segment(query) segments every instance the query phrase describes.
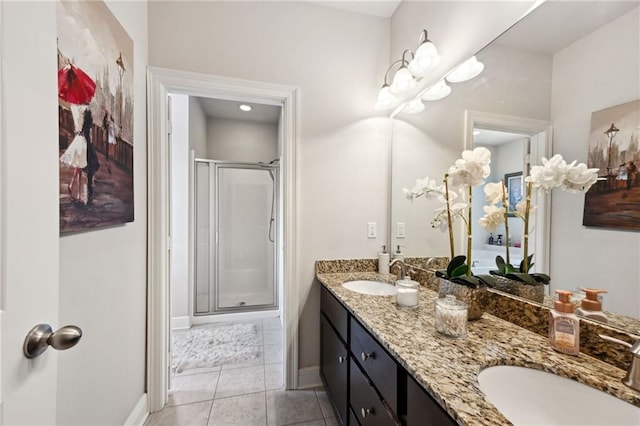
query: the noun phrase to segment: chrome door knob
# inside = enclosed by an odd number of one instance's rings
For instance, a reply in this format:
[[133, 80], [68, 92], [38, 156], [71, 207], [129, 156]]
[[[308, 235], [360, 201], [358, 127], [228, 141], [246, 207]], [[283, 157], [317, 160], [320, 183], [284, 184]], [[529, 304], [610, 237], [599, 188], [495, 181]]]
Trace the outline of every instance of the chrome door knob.
[[25, 338], [23, 346], [23, 352], [26, 358], [35, 358], [40, 355], [50, 346], [58, 350], [66, 350], [76, 345], [82, 336], [82, 331], [79, 327], [71, 325], [63, 327], [53, 332], [51, 326], [47, 324], [38, 324], [30, 330]]
[[375, 354], [373, 353], [362, 352], [361, 355], [361, 357], [362, 361], [366, 361], [369, 359], [375, 359]]
[[345, 360], [346, 359], [342, 356], [338, 356], [338, 361], [341, 365]]
[[362, 418], [366, 418], [369, 415], [375, 415], [375, 411], [374, 408], [362, 408], [361, 411]]

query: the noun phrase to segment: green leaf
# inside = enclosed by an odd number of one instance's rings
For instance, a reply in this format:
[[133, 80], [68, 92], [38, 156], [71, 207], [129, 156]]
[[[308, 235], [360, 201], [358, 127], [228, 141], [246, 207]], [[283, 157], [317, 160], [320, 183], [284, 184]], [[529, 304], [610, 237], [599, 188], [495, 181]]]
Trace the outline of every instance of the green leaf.
[[450, 278], [454, 278], [462, 276], [467, 274], [468, 269], [468, 265], [464, 264], [460, 265], [453, 270], [449, 276]]
[[[477, 278], [487, 286], [490, 287], [495, 287], [495, 280], [492, 275], [482, 274], [480, 275], [475, 275], [476, 279]], [[492, 272], [494, 271], [489, 271]]]
[[515, 266], [509, 264], [505, 264], [505, 268], [504, 269], [503, 274], [507, 274], [517, 272], [519, 272], [519, 270], [514, 267]]
[[445, 269], [438, 269], [440, 270], [436, 270], [435, 273], [436, 276], [442, 278], [447, 278], [447, 270]]
[[550, 276], [546, 274], [542, 273], [532, 273], [534, 274], [530, 274], [538, 283], [547, 284], [549, 284], [550, 280]]
[[457, 277], [450, 279], [450, 281], [463, 285], [467, 287], [475, 289], [484, 286], [484, 284], [482, 280], [475, 276], [459, 276], [461, 277]]
[[447, 267], [447, 276], [452, 277], [456, 275], [453, 275], [453, 271], [455, 270], [461, 265], [465, 264], [466, 258], [466, 256], [462, 255], [461, 256], [457, 256], [452, 259]]
[[523, 273], [528, 273], [528, 272], [531, 268], [533, 265], [532, 261], [534, 254], [532, 254], [528, 256], [528, 266], [527, 270], [525, 270], [524, 263], [524, 258], [521, 262], [519, 267], [519, 271]]
[[505, 268], [506, 264], [504, 259], [500, 256], [496, 256], [496, 265], [498, 269], [501, 273], [505, 273]]
[[518, 281], [526, 283], [527, 284], [534, 285], [538, 284], [536, 280], [532, 275], [524, 273], [515, 272], [506, 275], [506, 278], [512, 279]]

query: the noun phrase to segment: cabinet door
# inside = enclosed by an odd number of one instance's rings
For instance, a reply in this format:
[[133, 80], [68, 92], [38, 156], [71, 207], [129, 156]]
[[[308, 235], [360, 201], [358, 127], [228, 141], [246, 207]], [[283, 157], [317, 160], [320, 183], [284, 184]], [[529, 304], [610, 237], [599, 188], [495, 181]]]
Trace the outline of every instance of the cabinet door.
[[407, 407], [406, 426], [452, 426], [457, 424], [426, 391], [421, 388], [410, 375], [407, 379]]
[[324, 315], [321, 315], [321, 359], [320, 372], [328, 396], [336, 413], [336, 416], [340, 424], [346, 425], [348, 401], [348, 356], [346, 348]]

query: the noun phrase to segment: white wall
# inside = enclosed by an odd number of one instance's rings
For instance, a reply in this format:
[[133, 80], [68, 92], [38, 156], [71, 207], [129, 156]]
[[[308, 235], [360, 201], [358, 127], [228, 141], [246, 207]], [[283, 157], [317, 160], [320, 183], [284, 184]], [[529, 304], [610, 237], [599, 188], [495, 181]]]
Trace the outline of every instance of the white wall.
[[[148, 36], [147, 31], [147, 3], [110, 1], [106, 4], [132, 39], [134, 44], [134, 177], [135, 221], [130, 224], [60, 237], [60, 324], [76, 324], [82, 328], [84, 334], [79, 344], [59, 358], [58, 402], [57, 424], [123, 424], [145, 390], [146, 262], [146, 231], [147, 227], [146, 192], [146, 75]], [[52, 30], [49, 35], [54, 44], [57, 34]], [[55, 55], [51, 59], [55, 68]]]
[[199, 100], [195, 97], [189, 96], [189, 133], [190, 137], [189, 141], [191, 149], [195, 151], [196, 158], [207, 159], [207, 131], [206, 116]]
[[[635, 9], [566, 48], [553, 57], [552, 117], [554, 124], [554, 150], [568, 160], [576, 159], [586, 163], [587, 159], [591, 114], [596, 111], [631, 101], [640, 98], [640, 36], [638, 23], [640, 19], [639, 9]], [[551, 267], [552, 287], [574, 289], [581, 286], [609, 289], [609, 293], [604, 296], [604, 309], [640, 317], [640, 234], [633, 232], [596, 228], [586, 228], [581, 225], [585, 197], [556, 190], [552, 196]]]
[[208, 117], [207, 122], [207, 151], [209, 159], [228, 161], [257, 162], [267, 163], [278, 157], [278, 123], [264, 123], [230, 119], [214, 118]]
[[[314, 260], [324, 258], [373, 257], [385, 239], [387, 218], [387, 149], [388, 138], [387, 119], [377, 118], [373, 107], [381, 78], [389, 62], [389, 20], [327, 8], [305, 2], [151, 2], [149, 8], [150, 65], [295, 86], [300, 87], [297, 200], [298, 215], [297, 280], [300, 308], [300, 345], [299, 364], [301, 368], [319, 364], [319, 287], [314, 282]], [[366, 239], [366, 222], [378, 222], [379, 238]], [[350, 208], [356, 202], [358, 209]]]
[[[185, 95], [173, 94], [171, 98], [172, 131], [171, 140], [171, 232], [172, 239], [171, 256], [171, 314], [173, 319], [184, 321], [189, 315], [188, 303], [189, 287], [189, 196], [190, 192], [189, 181], [190, 156], [189, 137], [189, 97]], [[181, 323], [177, 324], [184, 327], [186, 324]]]

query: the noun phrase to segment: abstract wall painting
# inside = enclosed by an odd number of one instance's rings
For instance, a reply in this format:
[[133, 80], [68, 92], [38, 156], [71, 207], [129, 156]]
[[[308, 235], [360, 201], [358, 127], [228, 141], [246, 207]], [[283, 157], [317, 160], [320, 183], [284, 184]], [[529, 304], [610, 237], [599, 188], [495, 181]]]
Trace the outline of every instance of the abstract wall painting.
[[132, 222], [134, 218], [133, 151], [133, 41], [102, 1], [65, 1], [57, 1], [58, 55], [58, 87], [60, 234]]
[[595, 112], [591, 116], [591, 131], [589, 141], [588, 168], [599, 168], [598, 180], [585, 195], [583, 225], [588, 226], [634, 230], [640, 230], [640, 99]]

